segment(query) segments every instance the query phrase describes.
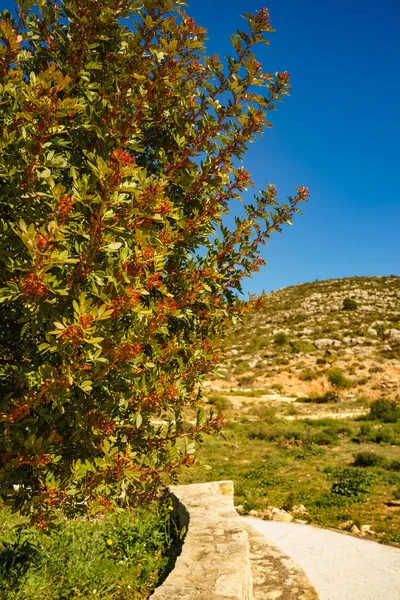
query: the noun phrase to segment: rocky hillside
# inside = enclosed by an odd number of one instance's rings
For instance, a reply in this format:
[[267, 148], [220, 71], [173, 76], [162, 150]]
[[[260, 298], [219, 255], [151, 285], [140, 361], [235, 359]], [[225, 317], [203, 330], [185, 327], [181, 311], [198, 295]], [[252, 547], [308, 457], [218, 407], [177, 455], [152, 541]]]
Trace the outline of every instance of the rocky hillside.
[[347, 382], [340, 394], [343, 399], [364, 396], [370, 399], [385, 397], [400, 400], [400, 277], [359, 277], [302, 284], [279, 290], [267, 295], [262, 309], [250, 316], [245, 323], [230, 333], [226, 351], [226, 361], [221, 370], [221, 378], [208, 383], [213, 390], [257, 389], [270, 390], [282, 396], [317, 396], [326, 393], [332, 386], [327, 377], [329, 370], [339, 369]]

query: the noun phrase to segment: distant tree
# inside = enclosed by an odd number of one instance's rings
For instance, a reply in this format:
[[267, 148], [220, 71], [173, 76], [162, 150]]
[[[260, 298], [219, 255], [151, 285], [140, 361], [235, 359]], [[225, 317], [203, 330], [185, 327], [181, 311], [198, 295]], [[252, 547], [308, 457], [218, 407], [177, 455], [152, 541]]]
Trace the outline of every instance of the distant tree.
[[230, 230], [222, 221], [231, 200], [238, 198], [253, 181], [241, 163], [248, 144], [270, 126], [267, 115], [289, 90], [289, 73], [265, 73], [252, 50], [273, 31], [267, 9], [244, 15], [248, 30], [232, 35], [233, 53], [224, 63], [215, 55], [204, 54], [205, 32], [183, 10], [184, 2], [167, 0], [20, 0], [16, 20], [5, 10], [0, 25], [0, 115], [2, 130], [0, 153], [0, 491], [3, 500], [31, 515], [33, 522], [45, 527], [52, 509], [105, 511], [116, 505], [122, 496], [137, 502], [152, 498], [160, 484], [193, 462], [194, 443], [223, 425], [219, 414], [205, 418], [199, 409], [192, 425], [184, 424], [183, 409], [198, 407], [199, 384], [220, 360], [220, 341], [229, 323], [240, 317], [244, 305], [238, 300], [242, 279], [262, 266], [259, 246], [291, 219], [309, 193], [303, 186], [287, 203], [279, 204], [273, 184], [258, 194]]
[[342, 390], [352, 388], [352, 381], [346, 377], [340, 368], [331, 368], [326, 371], [326, 376], [333, 389], [335, 396], [336, 401], [340, 400], [339, 399], [339, 394]]

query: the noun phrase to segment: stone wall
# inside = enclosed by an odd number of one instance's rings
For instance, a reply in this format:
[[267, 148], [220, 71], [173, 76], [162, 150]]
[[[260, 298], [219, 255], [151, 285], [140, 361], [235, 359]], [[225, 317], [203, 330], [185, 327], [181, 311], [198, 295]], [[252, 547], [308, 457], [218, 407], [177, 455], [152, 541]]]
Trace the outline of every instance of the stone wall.
[[151, 596], [151, 600], [253, 600], [253, 593], [248, 536], [244, 524], [234, 509], [233, 498], [233, 484], [230, 480], [185, 486], [174, 486], [170, 488], [179, 520], [179, 527], [188, 527], [181, 555], [177, 559], [175, 567], [165, 581]]
[[288, 557], [249, 526], [245, 519], [239, 516], [234, 507], [233, 498], [233, 481], [221, 481], [184, 486], [174, 486], [170, 488], [179, 527], [187, 530], [181, 553], [178, 557], [174, 568], [162, 585], [150, 596], [152, 600], [318, 600], [317, 594], [302, 570]]

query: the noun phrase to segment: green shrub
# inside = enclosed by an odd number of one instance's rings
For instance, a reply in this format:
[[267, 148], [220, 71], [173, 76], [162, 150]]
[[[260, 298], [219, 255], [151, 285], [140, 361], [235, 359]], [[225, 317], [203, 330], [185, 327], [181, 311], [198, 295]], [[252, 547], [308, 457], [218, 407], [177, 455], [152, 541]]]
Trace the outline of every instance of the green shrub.
[[256, 376], [254, 375], [244, 375], [239, 378], [238, 381], [239, 386], [245, 386], [243, 387], [251, 386], [254, 382], [256, 378]]
[[216, 409], [218, 413], [222, 413], [230, 409], [232, 406], [231, 402], [224, 396], [216, 393], [213, 393], [208, 395], [208, 403], [214, 406]]
[[260, 418], [263, 422], [271, 424], [272, 423], [276, 423], [279, 419], [277, 415], [277, 408], [266, 404], [257, 406], [253, 411], [252, 409], [252, 414], [253, 414]]
[[338, 467], [324, 470], [335, 480], [330, 489], [330, 494], [353, 499], [357, 499], [367, 492], [368, 492], [375, 480], [375, 476], [371, 473], [361, 468]]
[[257, 439], [269, 441], [301, 441], [306, 439], [306, 435], [302, 427], [294, 425], [273, 425], [262, 423], [253, 423], [248, 427], [247, 436], [251, 439]]
[[271, 385], [271, 389], [274, 390], [278, 391], [279, 393], [283, 393], [284, 391], [284, 386], [282, 384], [278, 383], [274, 383]]
[[361, 425], [358, 435], [354, 439], [354, 441], [360, 443], [367, 442], [371, 442], [379, 444], [390, 444], [395, 445], [400, 443], [400, 437], [399, 433], [393, 427], [387, 426], [382, 426], [377, 428], [370, 425], [366, 423]]
[[329, 382], [332, 386], [334, 388], [335, 398], [337, 401], [339, 398], [339, 393], [341, 390], [348, 389], [352, 387], [352, 382], [350, 379], [346, 378], [344, 374], [340, 368], [331, 368], [326, 371], [326, 376]]
[[339, 438], [333, 432], [325, 431], [319, 431], [321, 432], [316, 432], [312, 434], [309, 438], [309, 442], [321, 446], [332, 446], [336, 444]]
[[378, 399], [371, 404], [370, 408], [370, 412], [369, 416], [371, 420], [378, 420], [387, 423], [395, 423], [400, 420], [400, 405], [396, 402], [392, 400], [384, 399]]
[[293, 353], [305, 353], [307, 354], [315, 351], [316, 347], [310, 342], [303, 340], [296, 340], [290, 342], [290, 348]]
[[312, 381], [318, 378], [318, 373], [314, 370], [310, 368], [306, 368], [299, 374], [299, 378], [304, 381]]
[[331, 391], [327, 391], [325, 394], [321, 395], [316, 393], [313, 393], [308, 397], [299, 398], [295, 401], [306, 403], [325, 404], [331, 402], [337, 402], [337, 396], [335, 392]]
[[286, 333], [282, 332], [276, 334], [273, 339], [274, 343], [275, 344], [279, 346], [283, 346], [287, 344], [289, 342], [289, 338]]
[[381, 467], [387, 464], [386, 458], [371, 451], [363, 451], [355, 455], [354, 466], [357, 467]]
[[358, 306], [358, 305], [355, 299], [351, 298], [345, 298], [343, 302], [343, 304], [342, 309], [345, 310], [352, 311], [357, 310]]

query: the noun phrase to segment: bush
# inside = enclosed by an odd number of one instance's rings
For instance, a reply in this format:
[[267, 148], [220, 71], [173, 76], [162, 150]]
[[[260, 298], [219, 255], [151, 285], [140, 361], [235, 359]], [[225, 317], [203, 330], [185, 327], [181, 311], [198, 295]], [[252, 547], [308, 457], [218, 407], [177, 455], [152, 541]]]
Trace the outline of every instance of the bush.
[[355, 455], [354, 466], [359, 467], [381, 467], [385, 465], [388, 461], [384, 457], [377, 454], [371, 451], [363, 451]]
[[271, 389], [277, 391], [278, 393], [282, 393], [284, 392], [284, 388], [283, 384], [278, 383], [274, 383], [271, 385]]
[[357, 499], [367, 492], [368, 492], [376, 477], [371, 473], [360, 468], [354, 468], [340, 467], [338, 468], [328, 469], [324, 470], [335, 480], [330, 489], [330, 494], [353, 499]]
[[312, 443], [321, 446], [331, 446], [336, 444], [338, 439], [337, 435], [332, 431], [319, 431], [321, 432], [316, 432], [311, 435], [309, 439], [310, 443]]
[[303, 429], [300, 426], [278, 425], [273, 426], [269, 424], [259, 423], [252, 423], [249, 427], [247, 435], [250, 439], [258, 439], [268, 441], [294, 441], [300, 442], [306, 439], [306, 435]]
[[383, 399], [378, 399], [371, 404], [370, 409], [369, 418], [372, 420], [378, 420], [387, 423], [395, 423], [400, 420], [400, 405], [393, 400]]
[[352, 383], [343, 373], [340, 368], [331, 368], [326, 371], [326, 376], [329, 382], [333, 387], [336, 400], [340, 399], [339, 398], [339, 392], [342, 390], [347, 389], [352, 387]]
[[371, 427], [371, 425], [364, 423], [366, 424], [361, 425], [359, 433], [354, 440], [354, 441], [359, 443], [366, 442], [389, 444], [395, 445], [400, 443], [400, 438], [398, 434], [392, 427], [386, 426], [375, 428]]
[[62, 0], [58, 2], [23, 2], [17, 21], [7, 11], [3, 13], [0, 77], [2, 143], [0, 153], [0, 242], [3, 254], [0, 266], [0, 489], [5, 500], [16, 508], [24, 509], [40, 527], [46, 526], [53, 508], [96, 513], [119, 504], [121, 496], [134, 502], [151, 500], [165, 480], [193, 461], [194, 443], [203, 433], [219, 430], [221, 418], [203, 419], [201, 413], [189, 432], [182, 425], [183, 407], [198, 408], [198, 385], [219, 361], [221, 342], [229, 324], [245, 310], [237, 298], [243, 278], [260, 268], [259, 245], [290, 220], [309, 192], [301, 187], [288, 204], [278, 205], [274, 185], [259, 193], [231, 229], [221, 222], [231, 200], [237, 199], [252, 182], [249, 174], [240, 164], [249, 143], [263, 131], [268, 111], [289, 91], [289, 73], [264, 74], [252, 50], [272, 32], [267, 9], [245, 15], [247, 30], [231, 37], [234, 55], [227, 63], [205, 53], [206, 32], [182, 11], [182, 3], [152, 0], [142, 3], [107, 0]]
[[275, 423], [279, 420], [277, 414], [277, 408], [273, 406], [267, 405], [259, 405], [251, 412], [264, 422], [270, 424]]
[[392, 461], [391, 461], [388, 467], [389, 470], [397, 472], [400, 472], [400, 460], [394, 460]]
[[312, 381], [318, 378], [318, 374], [314, 370], [310, 368], [306, 368], [299, 374], [299, 378], [304, 381]]
[[337, 394], [332, 391], [327, 391], [325, 394], [321, 395], [315, 393], [311, 393], [309, 397], [299, 398], [295, 401], [299, 402], [308, 403], [325, 404], [331, 402], [337, 402]]
[[273, 339], [274, 343], [275, 344], [279, 346], [283, 346], [287, 344], [289, 342], [289, 338], [286, 333], [282, 332], [276, 334]]
[[303, 340], [296, 340], [291, 342], [290, 343], [290, 347], [292, 352], [297, 353], [305, 353], [307, 354], [315, 351], [316, 347], [310, 342]]
[[342, 309], [345, 310], [352, 311], [357, 310], [358, 306], [357, 301], [352, 298], [345, 298], [343, 302], [343, 304]]
[[226, 397], [219, 394], [213, 394], [213, 393], [208, 395], [208, 403], [215, 407], [217, 411], [219, 414], [224, 412], [228, 410], [232, 407], [231, 402]]

